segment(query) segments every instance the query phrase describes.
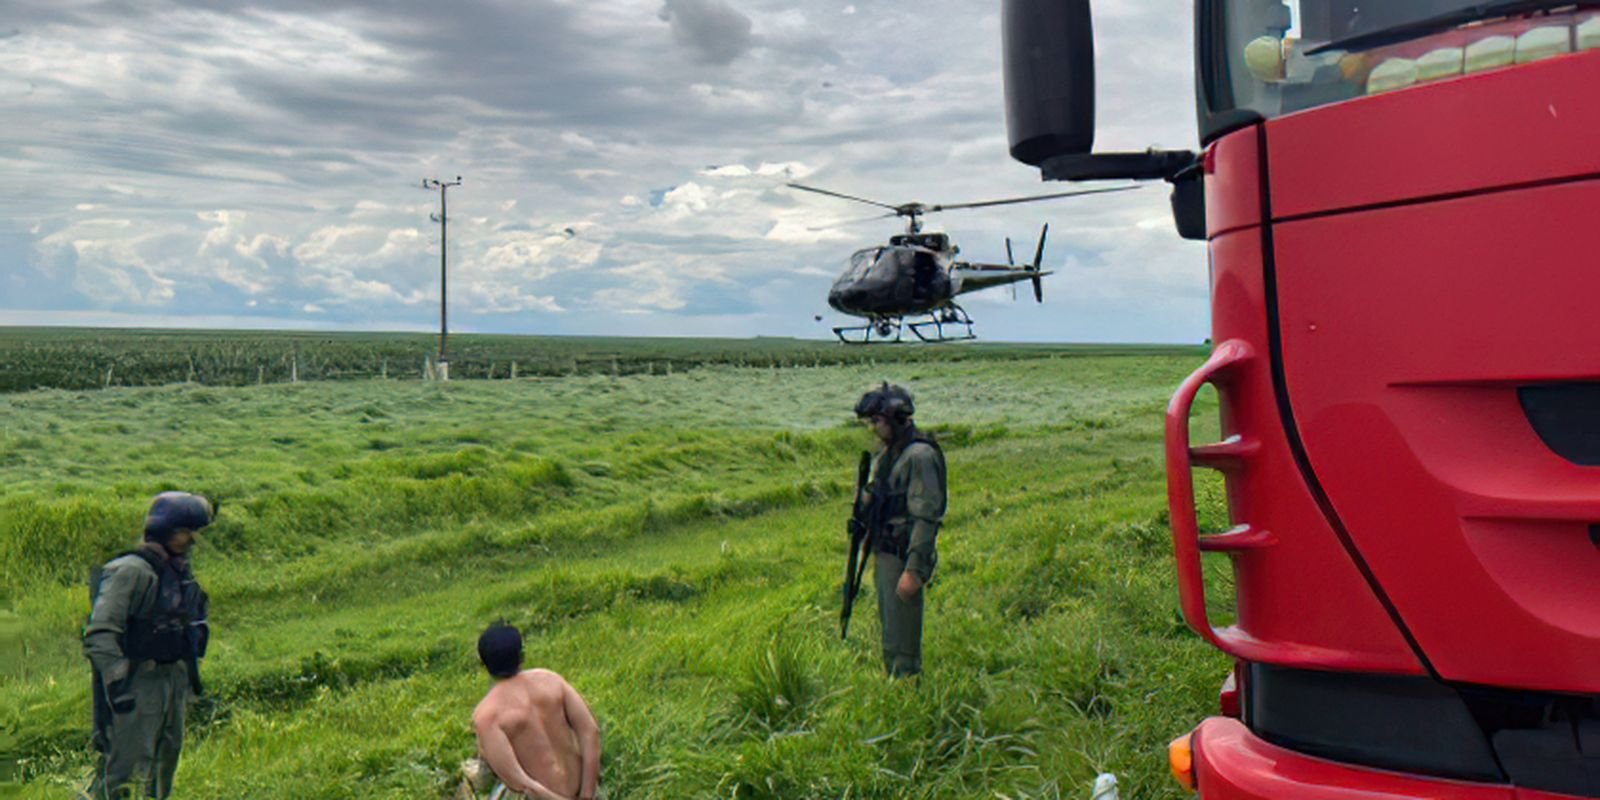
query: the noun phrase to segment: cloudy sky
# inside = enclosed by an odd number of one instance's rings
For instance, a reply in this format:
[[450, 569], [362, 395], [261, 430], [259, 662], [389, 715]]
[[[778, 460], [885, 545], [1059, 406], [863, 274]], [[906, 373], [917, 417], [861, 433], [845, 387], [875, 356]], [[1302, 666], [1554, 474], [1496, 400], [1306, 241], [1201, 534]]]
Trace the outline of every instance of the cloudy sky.
[[[873, 209], [781, 188], [790, 179], [890, 202], [944, 203], [1062, 190], [1006, 155], [998, 2], [848, 0], [198, 0], [7, 0], [0, 16], [0, 324], [90, 324], [402, 330], [436, 330], [439, 300], [437, 196], [418, 187], [421, 177], [464, 178], [448, 197], [451, 330], [574, 334], [827, 336], [826, 289], [850, 252], [896, 233], [894, 221], [815, 228], [872, 214]], [[950, 231], [971, 259], [1002, 260], [1005, 235], [1029, 250], [1042, 222], [1051, 226], [1043, 307], [999, 289], [966, 302], [985, 339], [1068, 341], [1199, 341], [1208, 334], [1204, 248], [1174, 235], [1163, 184], [1117, 195], [936, 215], [928, 227]], [[1100, 149], [1194, 146], [1188, 13], [1169, 2], [1097, 1]]]

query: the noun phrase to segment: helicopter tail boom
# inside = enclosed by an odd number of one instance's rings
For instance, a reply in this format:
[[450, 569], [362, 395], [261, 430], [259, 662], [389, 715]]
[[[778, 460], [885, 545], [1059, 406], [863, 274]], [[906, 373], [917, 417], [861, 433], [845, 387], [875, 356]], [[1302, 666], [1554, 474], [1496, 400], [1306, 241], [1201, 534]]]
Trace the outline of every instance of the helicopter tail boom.
[[1016, 267], [1008, 267], [1004, 265], [976, 263], [959, 263], [952, 266], [952, 278], [959, 284], [955, 294], [966, 294], [991, 288], [999, 287], [1026, 281], [1036, 281], [1045, 276], [1053, 274], [1050, 270], [1034, 270], [1028, 265]]
[[964, 294], [1000, 286], [1010, 285], [1026, 280], [1032, 283], [1036, 301], [1042, 303], [1042, 277], [1053, 273], [1042, 269], [1042, 259], [1048, 232], [1048, 224], [1044, 224], [1032, 263], [1018, 265], [1014, 262], [1010, 238], [1006, 239], [1007, 265], [971, 262], [958, 262], [951, 265], [951, 273], [957, 285], [956, 294]]

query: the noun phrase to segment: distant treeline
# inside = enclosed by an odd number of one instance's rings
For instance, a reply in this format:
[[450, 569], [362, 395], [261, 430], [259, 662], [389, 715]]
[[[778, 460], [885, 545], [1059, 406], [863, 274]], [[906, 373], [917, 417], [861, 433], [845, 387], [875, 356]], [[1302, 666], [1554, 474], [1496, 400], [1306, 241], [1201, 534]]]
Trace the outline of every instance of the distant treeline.
[[[0, 328], [0, 392], [52, 389], [79, 390], [189, 382], [225, 386], [304, 381], [368, 379], [422, 380], [437, 354], [438, 337], [426, 334], [136, 330], [118, 329]], [[463, 334], [449, 338], [449, 373], [452, 381], [597, 374], [664, 374], [706, 366], [789, 368], [874, 363], [1198, 352], [1197, 348], [1151, 345], [992, 344], [847, 346], [834, 342], [780, 338], [720, 339], [553, 337]]]

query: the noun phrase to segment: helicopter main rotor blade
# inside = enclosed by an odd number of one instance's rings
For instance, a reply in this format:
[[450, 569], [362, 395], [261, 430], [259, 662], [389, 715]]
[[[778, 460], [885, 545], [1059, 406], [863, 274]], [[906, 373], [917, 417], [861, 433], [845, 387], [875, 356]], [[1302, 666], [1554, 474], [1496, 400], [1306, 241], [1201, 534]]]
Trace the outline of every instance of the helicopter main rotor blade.
[[897, 213], [889, 213], [842, 221], [819, 226], [808, 226], [806, 230], [813, 231], [819, 231], [830, 230], [847, 226], [861, 223], [878, 221], [899, 216]]
[[1093, 194], [1126, 191], [1141, 188], [1138, 186], [1125, 186], [1072, 191], [1042, 195], [965, 203], [929, 206], [927, 212], [994, 206], [1031, 202], [1050, 199]]
[[867, 204], [896, 211], [896, 215], [900, 215], [900, 209], [896, 206], [829, 190], [813, 187], [791, 182], [784, 184], [788, 187]]

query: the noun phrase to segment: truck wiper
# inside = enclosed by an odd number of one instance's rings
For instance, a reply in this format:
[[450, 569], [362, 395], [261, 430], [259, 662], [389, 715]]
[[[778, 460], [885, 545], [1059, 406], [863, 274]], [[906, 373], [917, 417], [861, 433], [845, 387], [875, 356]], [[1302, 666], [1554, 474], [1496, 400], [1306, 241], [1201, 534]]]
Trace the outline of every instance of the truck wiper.
[[1600, 6], [1600, 2], [1580, 0], [1500, 0], [1496, 2], [1484, 2], [1416, 21], [1376, 30], [1324, 43], [1305, 52], [1309, 55], [1338, 50], [1365, 49], [1402, 41], [1446, 30], [1477, 21], [1517, 14], [1571, 7]]

